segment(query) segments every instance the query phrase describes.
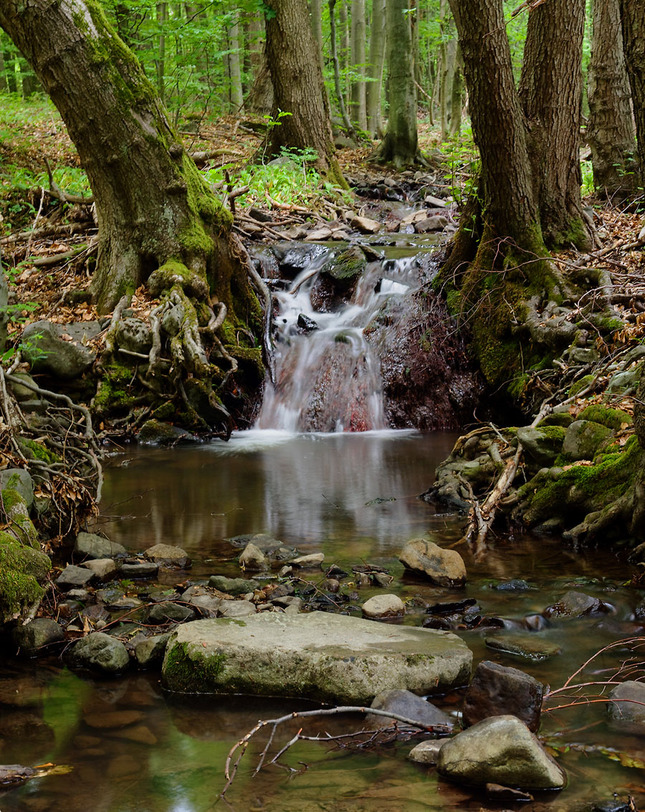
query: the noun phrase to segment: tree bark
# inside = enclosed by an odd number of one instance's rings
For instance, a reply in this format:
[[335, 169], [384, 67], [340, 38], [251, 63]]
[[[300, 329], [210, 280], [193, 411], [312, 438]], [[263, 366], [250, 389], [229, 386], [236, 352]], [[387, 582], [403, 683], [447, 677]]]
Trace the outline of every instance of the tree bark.
[[418, 150], [416, 92], [414, 82], [414, 66], [410, 22], [406, 12], [408, 8], [407, 0], [387, 0], [386, 11], [387, 35], [387, 51], [389, 71], [388, 93], [389, 113], [386, 134], [374, 158], [377, 162], [392, 163], [398, 168], [405, 166], [424, 162]]
[[230, 52], [228, 55], [229, 75], [229, 95], [231, 110], [234, 114], [239, 113], [243, 105], [243, 94], [240, 53], [241, 53], [240, 40], [240, 29], [238, 21], [236, 20], [229, 26], [227, 34]]
[[314, 39], [317, 45], [321, 71], [324, 75], [323, 42], [322, 19], [322, 0], [310, 0], [310, 16], [312, 31], [314, 35]]
[[367, 116], [367, 130], [374, 137], [383, 138], [383, 129], [381, 111], [381, 102], [386, 41], [386, 31], [385, 18], [386, 0], [372, 0], [372, 19], [370, 29], [370, 41], [368, 75], [370, 80], [367, 84], [366, 94]]
[[587, 138], [591, 149], [595, 191], [608, 197], [624, 198], [635, 191], [636, 183], [634, 154], [636, 146], [634, 121], [631, 105], [631, 94], [624, 54], [620, 13], [620, 0], [593, 0], [593, 31], [588, 83], [589, 119]]
[[362, 130], [367, 130], [366, 97], [366, 84], [364, 77], [366, 58], [366, 19], [365, 0], [352, 0], [351, 11], [351, 60], [355, 76], [352, 83], [351, 92], [351, 102], [350, 109], [352, 121]]
[[638, 0], [620, 0], [624, 50], [631, 89], [636, 128], [638, 150], [640, 186], [645, 186], [645, 5]]
[[274, 118], [276, 122], [280, 112], [290, 114], [281, 117], [278, 124], [271, 128], [269, 149], [272, 154], [279, 154], [282, 147], [301, 149], [313, 148], [317, 154], [317, 164], [321, 172], [337, 183], [346, 185], [335, 155], [329, 112], [316, 46], [311, 27], [305, 0], [268, 0], [273, 14], [266, 17], [267, 57], [275, 95], [275, 107]]
[[550, 0], [530, 12], [519, 92], [528, 127], [529, 149], [543, 235], [547, 245], [555, 247], [574, 245], [580, 248], [590, 248], [589, 231], [583, 216], [580, 191], [581, 177], [579, 156], [582, 91], [582, 48], [585, 18], [585, 0]]

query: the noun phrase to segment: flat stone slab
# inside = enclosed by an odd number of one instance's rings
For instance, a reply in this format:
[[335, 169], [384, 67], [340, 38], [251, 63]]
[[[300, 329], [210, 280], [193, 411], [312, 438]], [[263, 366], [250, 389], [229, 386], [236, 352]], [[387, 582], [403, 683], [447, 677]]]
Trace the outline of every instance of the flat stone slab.
[[169, 691], [187, 693], [237, 693], [267, 696], [303, 697], [340, 704], [366, 705], [383, 690], [402, 689], [421, 695], [467, 684], [471, 674], [472, 654], [464, 642], [451, 633], [427, 629], [388, 625], [341, 615], [314, 612], [300, 615], [264, 613], [242, 619], [221, 618], [196, 621], [179, 626], [169, 640], [162, 671], [163, 683]]

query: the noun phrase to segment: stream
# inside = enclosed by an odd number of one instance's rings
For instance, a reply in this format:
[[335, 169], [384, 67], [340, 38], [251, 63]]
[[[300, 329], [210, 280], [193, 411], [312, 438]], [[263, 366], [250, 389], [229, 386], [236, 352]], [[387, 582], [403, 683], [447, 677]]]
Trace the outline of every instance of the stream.
[[[435, 467], [450, 453], [457, 433], [386, 429], [380, 382], [380, 360], [373, 355], [362, 331], [388, 297], [403, 297], [413, 285], [413, 262], [404, 258], [367, 274], [347, 305], [334, 311], [315, 310], [311, 297], [313, 278], [306, 269], [277, 294], [276, 387], [267, 392], [257, 428], [200, 446], [128, 449], [109, 457], [97, 530], [135, 554], [161, 541], [184, 548], [194, 563], [188, 572], [161, 571], [158, 583], [171, 589], [179, 580], [202, 581], [214, 574], [238, 577], [237, 549], [227, 539], [242, 534], [267, 533], [304, 553], [324, 552], [326, 566], [336, 564], [351, 575], [353, 565], [382, 565], [395, 577], [389, 589], [406, 601], [405, 624], [421, 626], [429, 604], [473, 598], [487, 617], [504, 619], [504, 630], [457, 629], [479, 661], [487, 659], [524, 670], [556, 689], [601, 647], [642, 632], [642, 625], [631, 619], [643, 593], [628, 587], [631, 569], [610, 550], [573, 551], [559, 539], [503, 533], [493, 536], [485, 558], [477, 563], [460, 542], [463, 518], [434, 509], [417, 497], [431, 484]], [[33, 779], [0, 795], [1, 812], [205, 812], [210, 809], [271, 810], [397, 811], [504, 808], [478, 792], [446, 783], [433, 770], [405, 760], [415, 741], [360, 750], [302, 741], [274, 765], [252, 776], [262, 744], [252, 743], [225, 803], [217, 798], [224, 785], [224, 763], [230, 747], [259, 720], [313, 706], [305, 702], [237, 697], [178, 697], [164, 694], [157, 672], [132, 672], [117, 679], [99, 679], [66, 670], [57, 657], [35, 661], [5, 660], [0, 677], [0, 745], [3, 764], [66, 764], [72, 772]], [[549, 811], [611, 809], [615, 794], [642, 803], [645, 742], [611, 730], [605, 723], [605, 705], [560, 699], [575, 706], [543, 716], [542, 735], [556, 748], [570, 784], [562, 793], [543, 793], [523, 808]], [[410, 538], [429, 535], [443, 547], [455, 545], [465, 560], [469, 579], [464, 589], [439, 588], [405, 573], [397, 555]], [[538, 631], [529, 632], [523, 619], [540, 613], [571, 589], [601, 598], [612, 610], [603, 616], [551, 621]], [[560, 653], [538, 662], [490, 648], [485, 639], [518, 630], [559, 648]], [[620, 646], [595, 659], [586, 676], [606, 680], [629, 654]], [[308, 722], [307, 733], [340, 733], [361, 728], [360, 718], [333, 718]], [[431, 699], [456, 716], [462, 698], [458, 691]], [[354, 586], [353, 611], [381, 588]], [[279, 732], [281, 745], [298, 729], [292, 724]], [[317, 325], [312, 330], [297, 327], [302, 314]], [[318, 572], [303, 576], [318, 584], [325, 576]], [[527, 586], [497, 587], [522, 578]], [[121, 586], [136, 592], [136, 583]]]

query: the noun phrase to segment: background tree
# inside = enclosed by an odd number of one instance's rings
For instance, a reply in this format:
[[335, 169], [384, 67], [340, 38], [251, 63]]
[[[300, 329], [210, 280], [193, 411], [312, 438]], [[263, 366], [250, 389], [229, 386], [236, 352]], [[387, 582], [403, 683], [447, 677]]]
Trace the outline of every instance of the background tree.
[[634, 189], [635, 171], [634, 155], [635, 149], [635, 130], [631, 102], [631, 94], [624, 55], [620, 9], [620, 0], [593, 0], [593, 30], [588, 80], [589, 121], [586, 133], [592, 154], [594, 185], [598, 192], [609, 197], [629, 195]]
[[645, 187], [645, 4], [628, 0], [620, 0], [624, 48], [627, 67], [631, 87], [637, 137], [640, 185]]
[[365, 0], [352, 0], [351, 5], [351, 57], [353, 73], [351, 88], [351, 117], [354, 123], [362, 130], [367, 130], [366, 84], [364, 76], [366, 59], [366, 32], [367, 34]]
[[366, 90], [367, 122], [367, 129], [372, 137], [383, 138], [382, 121], [382, 90], [386, 42], [386, 19], [385, 14], [386, 0], [372, 0], [372, 12], [370, 30], [369, 59], [367, 72], [369, 79]]

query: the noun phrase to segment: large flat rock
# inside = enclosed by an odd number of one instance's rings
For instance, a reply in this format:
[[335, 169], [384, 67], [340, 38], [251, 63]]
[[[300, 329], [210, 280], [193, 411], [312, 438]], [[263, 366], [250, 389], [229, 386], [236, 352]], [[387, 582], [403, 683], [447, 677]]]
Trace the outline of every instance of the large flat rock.
[[201, 620], [181, 625], [169, 640], [163, 666], [163, 681], [167, 690], [186, 693], [238, 693], [269, 696], [305, 697], [340, 704], [368, 704], [380, 692], [392, 689], [405, 689], [420, 695], [466, 684], [471, 674], [472, 653], [456, 635], [442, 631], [391, 625], [328, 613], [314, 612], [300, 615], [265, 613], [239, 620], [224, 618]]

